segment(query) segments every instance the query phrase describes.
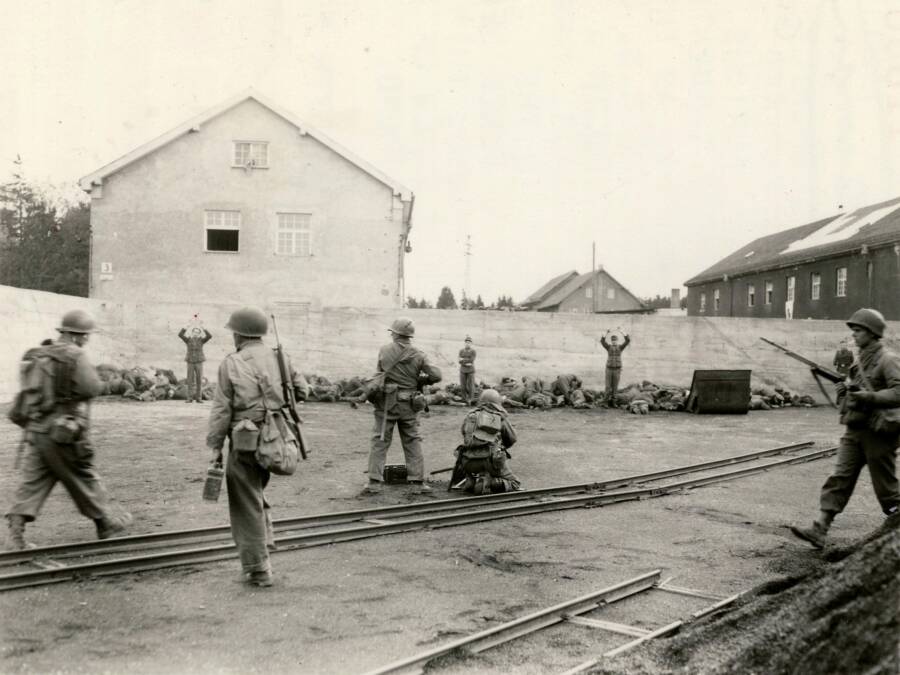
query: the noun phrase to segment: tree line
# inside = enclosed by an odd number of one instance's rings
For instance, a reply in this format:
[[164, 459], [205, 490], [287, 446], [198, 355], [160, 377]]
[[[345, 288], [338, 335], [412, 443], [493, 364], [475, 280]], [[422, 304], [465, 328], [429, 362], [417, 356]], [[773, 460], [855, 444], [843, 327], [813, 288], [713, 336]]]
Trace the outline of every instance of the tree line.
[[418, 300], [412, 296], [408, 296], [406, 305], [410, 308], [432, 309], [495, 310], [513, 309], [515, 304], [511, 296], [502, 295], [489, 305], [485, 304], [480, 294], [474, 299], [468, 298], [464, 290], [458, 303], [450, 287], [444, 285], [434, 305], [424, 298]]
[[18, 157], [14, 162], [12, 179], [0, 185], [0, 284], [22, 288], [87, 297], [89, 288], [90, 225], [90, 206], [86, 203], [55, 199], [47, 190], [25, 180], [22, 169], [22, 160]]

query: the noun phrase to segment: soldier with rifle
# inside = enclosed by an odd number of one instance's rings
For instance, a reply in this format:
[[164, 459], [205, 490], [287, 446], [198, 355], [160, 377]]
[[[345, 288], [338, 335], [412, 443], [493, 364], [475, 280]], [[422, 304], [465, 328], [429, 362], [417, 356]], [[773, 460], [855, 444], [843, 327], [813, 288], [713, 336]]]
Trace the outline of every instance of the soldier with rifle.
[[400, 318], [394, 321], [389, 330], [393, 341], [383, 346], [379, 352], [376, 368], [376, 375], [369, 383], [363, 399], [372, 402], [374, 406], [374, 426], [368, 464], [368, 483], [362, 494], [373, 494], [381, 492], [384, 480], [384, 468], [387, 452], [391, 444], [394, 425], [398, 427], [407, 469], [407, 481], [419, 492], [427, 492], [431, 489], [425, 482], [424, 460], [419, 429], [418, 413], [426, 408], [426, 399], [421, 390], [423, 386], [439, 382], [442, 376], [440, 369], [431, 364], [427, 356], [420, 350], [410, 344], [415, 331], [414, 324], [410, 319]]
[[258, 430], [263, 424], [267, 409], [287, 410], [287, 414], [300, 428], [294, 402], [305, 400], [308, 390], [304, 377], [294, 370], [279, 344], [277, 352], [264, 345], [261, 338], [269, 332], [267, 316], [257, 308], [246, 307], [233, 312], [226, 326], [232, 332], [236, 351], [228, 355], [219, 366], [218, 383], [209, 418], [207, 444], [212, 454], [211, 463], [221, 465], [225, 439], [229, 439], [229, 450], [225, 466], [225, 473], [232, 535], [238, 550], [246, 581], [252, 585], [265, 587], [273, 584], [268, 550], [275, 547], [270, 507], [263, 493], [271, 474], [257, 462]]
[[848, 380], [777, 345], [788, 354], [810, 365], [816, 378], [823, 376], [834, 382], [840, 413], [840, 422], [847, 427], [841, 438], [834, 469], [821, 488], [818, 517], [809, 527], [791, 526], [792, 533], [817, 548], [823, 548], [827, 542], [827, 535], [835, 516], [843, 511], [851, 496], [863, 467], [867, 465], [875, 494], [887, 519], [882, 527], [886, 529], [900, 527], [900, 491], [896, 471], [896, 454], [900, 439], [900, 360], [880, 344], [887, 324], [878, 310], [864, 308], [856, 311], [847, 322], [859, 352], [859, 359], [851, 366]]

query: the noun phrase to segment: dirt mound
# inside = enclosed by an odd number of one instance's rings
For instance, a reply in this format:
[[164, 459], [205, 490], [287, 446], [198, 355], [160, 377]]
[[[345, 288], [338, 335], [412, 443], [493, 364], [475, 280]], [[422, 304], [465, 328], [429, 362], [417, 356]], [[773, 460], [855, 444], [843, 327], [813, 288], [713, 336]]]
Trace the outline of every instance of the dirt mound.
[[690, 626], [673, 638], [659, 641], [610, 661], [591, 672], [608, 674], [637, 673], [767, 673], [894, 674], [900, 671], [900, 618], [900, 530], [892, 529], [877, 536], [864, 538], [855, 549], [844, 548], [845, 558], [829, 564], [827, 555], [810, 564], [799, 565], [805, 572], [772, 580], [758, 587], [733, 609]]

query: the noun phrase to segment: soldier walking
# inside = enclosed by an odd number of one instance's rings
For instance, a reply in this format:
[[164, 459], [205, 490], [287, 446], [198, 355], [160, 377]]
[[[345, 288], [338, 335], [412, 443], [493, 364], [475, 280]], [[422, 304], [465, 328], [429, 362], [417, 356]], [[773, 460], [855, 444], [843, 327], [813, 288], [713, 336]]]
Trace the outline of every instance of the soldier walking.
[[605, 340], [607, 336], [610, 336], [611, 331], [607, 330], [605, 335], [601, 337], [601, 344], [608, 353], [605, 375], [605, 394], [608, 405], [615, 406], [622, 366], [621, 354], [627, 348], [630, 343], [630, 338], [628, 334], [624, 334], [624, 341], [621, 347], [618, 343], [618, 335], [612, 334], [609, 341]]
[[883, 512], [889, 517], [883, 527], [900, 526], [900, 491], [896, 471], [896, 454], [900, 436], [897, 431], [880, 429], [874, 414], [877, 410], [900, 407], [900, 359], [884, 349], [881, 342], [886, 326], [883, 316], [877, 310], [864, 308], [855, 312], [847, 322], [859, 352], [859, 359], [850, 369], [851, 385], [835, 384], [838, 400], [842, 403], [840, 420], [847, 428], [840, 441], [834, 469], [822, 487], [820, 495], [820, 514], [810, 527], [791, 526], [792, 532], [816, 548], [823, 548], [827, 541], [827, 533], [836, 515], [843, 511], [851, 496], [863, 467], [867, 464], [875, 493]]
[[212, 334], [205, 328], [196, 325], [191, 328], [190, 336], [188, 337], [186, 327], [181, 329], [177, 336], [186, 344], [187, 350], [185, 360], [187, 364], [187, 386], [188, 390], [187, 403], [202, 401], [203, 362], [205, 361], [204, 348], [205, 343], [212, 339]]
[[459, 353], [459, 365], [460, 363], [459, 375], [461, 394], [467, 405], [472, 405], [475, 400], [475, 368], [474, 364], [476, 356], [476, 351], [472, 347], [472, 337], [466, 336], [464, 343], [464, 347]]
[[382, 489], [384, 468], [387, 452], [391, 444], [394, 425], [398, 427], [407, 469], [407, 481], [422, 493], [431, 489], [424, 481], [425, 474], [418, 414], [425, 406], [425, 398], [420, 390], [422, 386], [439, 382], [442, 376], [440, 369], [430, 363], [427, 356], [420, 350], [410, 344], [415, 331], [413, 321], [400, 317], [393, 322], [389, 331], [392, 337], [392, 342], [381, 347], [378, 357], [376, 371], [383, 376], [383, 385], [377, 387], [369, 396], [374, 406], [374, 426], [368, 463], [369, 482], [363, 493], [379, 493]]
[[61, 334], [56, 342], [33, 349], [26, 353], [23, 368], [34, 369], [29, 376], [31, 393], [24, 400], [20, 411], [25, 418], [16, 421], [25, 427], [25, 446], [22, 461], [22, 480], [15, 493], [14, 503], [7, 513], [11, 549], [21, 550], [27, 547], [24, 536], [26, 523], [34, 521], [56, 483], [62, 482], [81, 513], [94, 521], [98, 538], [105, 539], [120, 533], [131, 523], [131, 515], [125, 512], [114, 514], [110, 510], [108, 496], [94, 467], [94, 450], [90, 438], [88, 402], [100, 393], [103, 385], [83, 349], [96, 325], [90, 314], [81, 310], [72, 310], [64, 315], [57, 330]]
[[[270, 472], [259, 465], [255, 456], [256, 444], [252, 443], [247, 447], [235, 447], [234, 426], [246, 419], [258, 428], [262, 425], [267, 410], [284, 407], [282, 381], [276, 354], [260, 340], [268, 332], [268, 319], [260, 309], [246, 307], [233, 312], [225, 327], [232, 332], [236, 350], [224, 359], [218, 369], [218, 384], [209, 417], [207, 444], [212, 454], [211, 463], [221, 464], [225, 438], [230, 439], [225, 469], [231, 530], [248, 584], [267, 587], [273, 584], [268, 550], [275, 546], [269, 506], [263, 492], [270, 478]], [[288, 360], [287, 366], [296, 400], [306, 400], [308, 387], [304, 377], [295, 371]]]

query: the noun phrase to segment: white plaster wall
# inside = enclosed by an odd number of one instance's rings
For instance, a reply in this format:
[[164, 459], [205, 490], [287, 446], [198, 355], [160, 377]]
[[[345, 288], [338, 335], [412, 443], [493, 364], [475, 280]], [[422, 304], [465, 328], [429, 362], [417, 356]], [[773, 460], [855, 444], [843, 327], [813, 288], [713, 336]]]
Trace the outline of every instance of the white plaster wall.
[[[313, 307], [348, 305], [395, 307], [402, 303], [398, 293], [398, 269], [402, 216], [391, 189], [308, 135], [302, 137], [296, 127], [252, 99], [247, 101], [107, 178], [92, 200], [92, 297], [113, 301], [214, 302], [250, 303], [261, 297], [311, 303]], [[312, 257], [276, 255], [277, 212], [312, 213]], [[239, 253], [205, 252], [205, 210], [239, 210], [242, 215]], [[248, 171], [231, 166], [234, 140], [269, 141], [269, 168]], [[112, 279], [100, 280], [100, 264], [112, 263]]]

